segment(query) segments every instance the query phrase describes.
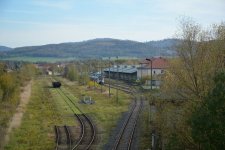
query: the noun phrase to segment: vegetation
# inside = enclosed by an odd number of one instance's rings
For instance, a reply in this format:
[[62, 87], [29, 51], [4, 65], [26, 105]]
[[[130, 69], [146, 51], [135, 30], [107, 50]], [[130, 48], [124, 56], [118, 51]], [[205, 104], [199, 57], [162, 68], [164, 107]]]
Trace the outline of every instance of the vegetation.
[[75, 67], [76, 66], [72, 64], [67, 66], [66, 65], [65, 72], [64, 76], [70, 80], [73, 81], [77, 81], [78, 79], [78, 73]]
[[10, 136], [10, 141], [6, 147], [4, 148], [7, 150], [22, 150], [27, 149], [44, 150], [42, 149], [48, 150], [53, 149], [55, 145], [54, 136], [55, 136], [54, 131], [54, 125], [64, 125], [65, 121], [62, 116], [63, 114], [59, 111], [57, 109], [56, 105], [54, 101], [55, 99], [52, 98], [47, 87], [47, 84], [48, 80], [42, 78], [38, 78], [33, 81], [32, 88], [32, 95], [25, 114], [24, 115], [20, 128], [14, 130]]
[[140, 136], [138, 140], [138, 143], [139, 149], [149, 149], [151, 146], [151, 142], [150, 138], [151, 136], [151, 132], [148, 131], [151, 131], [150, 126], [150, 119], [149, 121], [150, 117], [149, 110], [149, 105], [145, 105], [140, 115], [139, 124], [138, 128], [140, 129]]
[[91, 62], [90, 63], [89, 61], [90, 65], [81, 63], [79, 62], [75, 62], [75, 64], [72, 63], [67, 65], [65, 68], [64, 75], [64, 77], [70, 80], [71, 81], [77, 81], [81, 84], [83, 84], [83, 85], [88, 83], [89, 79], [89, 75], [91, 71], [92, 70], [89, 70], [93, 68], [90, 68]]
[[35, 63], [38, 62], [48, 62], [52, 63], [66, 61], [70, 61], [78, 59], [77, 57], [70, 57], [62, 58], [48, 57], [44, 57], [28, 56], [17, 56], [9, 57], [5, 56], [2, 58], [0, 58], [0, 60], [16, 61], [22, 61]]
[[205, 150], [214, 150], [223, 149], [225, 146], [225, 140], [224, 142], [225, 136], [225, 121], [224, 117], [225, 111], [225, 72], [222, 72], [217, 75], [214, 80], [215, 82], [215, 86], [214, 88], [200, 105], [196, 107], [191, 116], [190, 121], [191, 131], [194, 141], [199, 144], [199, 147]]
[[[225, 24], [215, 25], [212, 26], [211, 30], [203, 30], [200, 25], [188, 19], [181, 20], [181, 26], [179, 36], [181, 40], [180, 44], [177, 45], [177, 53], [179, 57], [173, 60], [171, 60], [170, 67], [166, 73], [164, 79], [164, 84], [162, 88], [163, 93], [168, 96], [164, 97], [161, 93], [157, 106], [157, 117], [155, 123], [161, 139], [161, 143], [168, 149], [206, 149], [206, 142], [213, 142], [212, 135], [216, 138], [217, 143], [224, 143], [224, 137], [217, 138], [217, 133], [219, 137], [224, 131], [221, 129], [214, 132], [214, 123], [215, 119], [221, 125], [219, 120], [223, 118], [217, 117], [216, 113], [212, 114], [211, 109], [204, 105], [209, 105], [206, 103], [214, 103], [213, 105], [217, 105], [218, 100], [221, 105], [223, 100], [219, 97], [208, 96], [208, 94], [215, 86], [213, 79], [217, 73], [224, 69], [224, 59], [225, 53], [224, 49], [225, 39]], [[219, 115], [221, 108], [213, 108]], [[208, 122], [204, 127], [201, 120]], [[215, 143], [211, 143], [212, 149], [216, 149], [213, 145]], [[188, 123], [191, 118], [193, 119], [191, 124]], [[203, 141], [199, 139], [204, 136]], [[223, 82], [222, 80], [218, 80], [218, 82]], [[221, 93], [222, 89], [218, 89]], [[212, 134], [211, 137], [207, 134]], [[210, 131], [210, 133], [205, 132]], [[201, 124], [197, 123], [201, 122]]]
[[2, 147], [4, 139], [3, 139], [6, 132], [6, 129], [10, 120], [10, 119], [15, 112], [16, 108], [18, 105], [20, 98], [20, 91], [21, 93], [20, 87], [25, 85], [34, 75], [36, 71], [35, 70], [34, 66], [30, 64], [24, 64], [19, 68], [15, 70], [7, 69], [10, 68], [15, 68], [13, 67], [7, 66], [7, 64], [5, 63], [1, 63], [0, 66], [0, 135], [1, 133], [0, 142], [0, 147]]

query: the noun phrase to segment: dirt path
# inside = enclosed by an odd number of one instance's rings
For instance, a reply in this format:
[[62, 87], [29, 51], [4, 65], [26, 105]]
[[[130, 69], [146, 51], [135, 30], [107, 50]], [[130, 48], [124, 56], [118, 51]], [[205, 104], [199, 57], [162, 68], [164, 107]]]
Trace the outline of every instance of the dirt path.
[[9, 138], [10, 134], [11, 133], [13, 129], [18, 128], [20, 126], [25, 110], [26, 112], [26, 107], [29, 101], [31, 93], [32, 81], [30, 81], [26, 86], [22, 88], [22, 92], [23, 91], [20, 96], [20, 103], [17, 108], [16, 111], [16, 112], [13, 116], [9, 124], [9, 126], [7, 130], [5, 138], [5, 142], [3, 143], [7, 144], [9, 142]]

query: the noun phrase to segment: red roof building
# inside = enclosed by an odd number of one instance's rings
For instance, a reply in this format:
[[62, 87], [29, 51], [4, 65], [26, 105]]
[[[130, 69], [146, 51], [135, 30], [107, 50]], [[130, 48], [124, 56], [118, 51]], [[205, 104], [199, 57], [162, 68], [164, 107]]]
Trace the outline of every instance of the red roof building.
[[[168, 68], [169, 64], [168, 60], [162, 57], [158, 57], [156, 58], [148, 58], [148, 60], [145, 60], [140, 63], [140, 67], [136, 68], [138, 69], [137, 74], [137, 78], [142, 78], [146, 76], [150, 76], [150, 75], [152, 71], [153, 76], [156, 76], [164, 73], [165, 69]], [[151, 66], [151, 61], [152, 63], [152, 69]]]
[[[158, 57], [156, 58], [149, 58], [152, 62], [152, 69], [166, 69], [169, 65], [169, 64], [168, 60], [162, 57]], [[151, 68], [151, 62], [147, 60], [145, 60], [140, 63], [141, 65], [141, 67], [147, 68]]]

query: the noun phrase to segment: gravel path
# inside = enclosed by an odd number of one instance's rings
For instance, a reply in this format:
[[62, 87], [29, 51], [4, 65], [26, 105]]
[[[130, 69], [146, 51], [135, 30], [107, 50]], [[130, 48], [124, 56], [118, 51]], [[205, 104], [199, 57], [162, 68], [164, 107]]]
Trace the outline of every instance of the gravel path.
[[13, 116], [9, 124], [9, 126], [7, 130], [5, 138], [5, 142], [3, 143], [7, 144], [9, 142], [9, 138], [10, 134], [11, 133], [13, 129], [18, 128], [20, 125], [24, 114], [26, 110], [26, 107], [29, 101], [31, 93], [32, 81], [30, 81], [26, 86], [22, 88], [22, 92], [23, 91], [20, 96], [20, 103], [17, 108], [16, 111], [16, 112]]

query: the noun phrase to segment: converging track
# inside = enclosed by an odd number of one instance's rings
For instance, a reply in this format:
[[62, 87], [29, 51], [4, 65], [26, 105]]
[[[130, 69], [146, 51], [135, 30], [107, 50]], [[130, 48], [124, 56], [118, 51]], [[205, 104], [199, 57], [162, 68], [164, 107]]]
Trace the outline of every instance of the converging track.
[[[112, 88], [117, 89], [126, 93], [131, 94], [134, 92], [130, 87], [122, 85], [114, 84], [110, 84], [111, 89]], [[103, 85], [109, 87], [109, 84], [106, 83], [106, 84]]]
[[123, 124], [123, 125], [116, 138], [116, 140], [112, 148], [112, 150], [127, 150], [131, 149], [133, 140], [134, 134], [136, 127], [138, 118], [141, 108], [143, 104], [143, 101], [141, 100], [135, 100], [135, 103], [128, 117]]
[[[139, 116], [143, 103], [142, 97], [138, 94], [137, 90], [135, 90], [134, 86], [133, 88], [127, 85], [121, 84], [122, 85], [115, 84], [111, 84], [110, 87], [113, 88], [117, 89], [130, 94], [134, 97], [134, 104], [131, 109], [127, 117], [123, 123], [121, 128], [120, 129], [118, 134], [116, 135], [115, 140], [112, 146], [111, 147], [112, 150], [130, 150], [134, 146], [133, 141], [134, 143], [134, 134], [136, 129]], [[106, 84], [106, 86], [109, 86], [109, 84]]]
[[[55, 89], [62, 98], [67, 104], [71, 110], [78, 121], [80, 125], [80, 135], [78, 140], [73, 139], [71, 138], [72, 136], [71, 131], [68, 126], [58, 127], [60, 126], [55, 126], [56, 138], [56, 150], [63, 150], [67, 149], [72, 150], [86, 150], [91, 149], [91, 147], [93, 144], [96, 137], [96, 130], [93, 123], [88, 116], [81, 111], [76, 105], [74, 101], [66, 94], [66, 92], [59, 88]], [[75, 110], [76, 108], [76, 112]]]

